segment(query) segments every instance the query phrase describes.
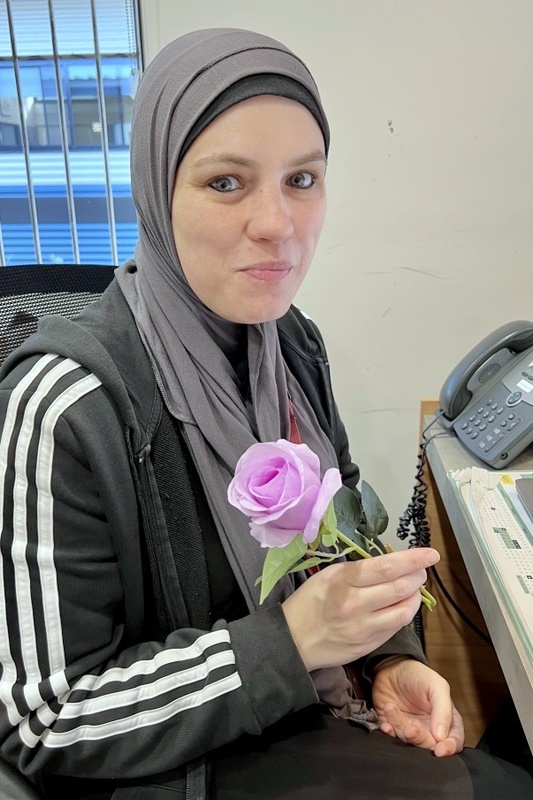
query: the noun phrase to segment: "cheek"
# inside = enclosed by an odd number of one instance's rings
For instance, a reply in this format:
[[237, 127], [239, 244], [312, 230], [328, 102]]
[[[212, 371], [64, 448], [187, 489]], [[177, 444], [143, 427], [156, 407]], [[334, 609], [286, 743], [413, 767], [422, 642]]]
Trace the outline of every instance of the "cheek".
[[324, 200], [324, 202], [309, 210], [302, 222], [302, 234], [305, 238], [309, 249], [312, 253], [316, 248], [321, 234], [325, 219], [326, 205]]
[[222, 252], [227, 245], [228, 232], [227, 227], [216, 215], [206, 216], [205, 212], [200, 209], [196, 211], [192, 208], [189, 212], [176, 218], [174, 226], [174, 237], [178, 256], [184, 272], [189, 281], [189, 272], [195, 273], [212, 268], [218, 254]]

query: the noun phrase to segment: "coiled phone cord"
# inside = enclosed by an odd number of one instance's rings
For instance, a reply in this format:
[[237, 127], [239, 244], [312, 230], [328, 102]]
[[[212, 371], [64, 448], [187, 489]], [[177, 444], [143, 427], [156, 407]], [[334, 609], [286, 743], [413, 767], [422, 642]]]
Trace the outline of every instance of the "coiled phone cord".
[[[423, 432], [417, 459], [417, 467], [415, 475], [415, 485], [411, 499], [405, 511], [400, 517], [396, 534], [402, 541], [408, 537], [412, 526], [412, 535], [408, 542], [408, 548], [430, 546], [430, 529], [426, 514], [428, 488], [423, 478], [424, 470], [427, 458], [426, 450], [429, 441], [426, 436], [427, 427]], [[425, 653], [425, 638], [421, 606], [413, 619], [413, 627]]]
[[430, 531], [426, 513], [428, 488], [424, 478], [424, 472], [427, 459], [427, 447], [429, 443], [438, 433], [431, 437], [426, 436], [428, 431], [442, 415], [441, 410], [423, 430], [417, 458], [417, 467], [415, 477], [415, 485], [411, 499], [405, 511], [400, 517], [397, 532], [398, 538], [405, 540], [409, 534], [412, 525], [413, 533], [408, 543], [409, 547], [417, 547], [430, 546]]
[[[437, 433], [430, 437], [427, 436], [427, 432], [443, 414], [441, 410], [422, 432], [422, 437], [417, 458], [417, 467], [415, 477], [415, 484], [411, 500], [405, 511], [400, 517], [396, 534], [401, 540], [405, 540], [411, 532], [408, 547], [430, 547], [430, 527], [427, 518], [427, 498], [428, 488], [423, 476], [427, 458], [427, 446], [432, 439], [444, 434]], [[448, 601], [463, 620], [473, 631], [489, 645], [493, 646], [490, 638], [471, 620], [467, 616], [452, 597], [444, 585], [435, 566], [430, 568], [441, 590]], [[422, 607], [420, 607], [413, 620], [414, 629], [425, 653], [425, 640], [422, 616]]]

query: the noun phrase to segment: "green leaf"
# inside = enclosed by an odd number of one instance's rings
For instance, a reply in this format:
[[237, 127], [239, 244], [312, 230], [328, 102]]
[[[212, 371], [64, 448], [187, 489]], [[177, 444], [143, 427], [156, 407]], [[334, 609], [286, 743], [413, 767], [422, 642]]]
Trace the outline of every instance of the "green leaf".
[[358, 496], [346, 486], [342, 485], [335, 495], [333, 499], [334, 506], [337, 519], [337, 527], [341, 533], [346, 534], [349, 538], [353, 538], [353, 534], [360, 523], [362, 518], [362, 507]]
[[377, 495], [370, 485], [363, 480], [361, 486], [361, 499], [365, 520], [365, 534], [367, 538], [372, 539], [379, 536], [386, 530], [389, 520], [387, 512]]
[[321, 539], [324, 547], [333, 547], [338, 539], [338, 535], [336, 531], [332, 533], [323, 533]]
[[326, 528], [325, 529], [327, 533], [335, 535], [336, 539], [337, 523], [337, 518], [333, 499], [328, 505], [327, 509], [321, 524], [321, 532], [323, 537], [324, 535], [322, 528]]
[[303, 541], [302, 535], [298, 534], [291, 542], [283, 547], [272, 547], [268, 549], [264, 563], [261, 577], [257, 581], [261, 582], [260, 605], [264, 601], [278, 581], [293, 568], [295, 564], [300, 561], [308, 548]]

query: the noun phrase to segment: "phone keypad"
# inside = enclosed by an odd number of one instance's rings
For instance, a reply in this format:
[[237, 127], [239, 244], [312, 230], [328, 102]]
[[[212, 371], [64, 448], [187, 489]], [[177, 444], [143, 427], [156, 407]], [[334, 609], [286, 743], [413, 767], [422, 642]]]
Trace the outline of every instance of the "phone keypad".
[[489, 399], [484, 406], [478, 407], [475, 411], [471, 410], [460, 426], [460, 428], [464, 435], [472, 440], [477, 440], [476, 445], [483, 453], [487, 453], [491, 450], [514, 428], [522, 421], [514, 411], [507, 411], [499, 402]]

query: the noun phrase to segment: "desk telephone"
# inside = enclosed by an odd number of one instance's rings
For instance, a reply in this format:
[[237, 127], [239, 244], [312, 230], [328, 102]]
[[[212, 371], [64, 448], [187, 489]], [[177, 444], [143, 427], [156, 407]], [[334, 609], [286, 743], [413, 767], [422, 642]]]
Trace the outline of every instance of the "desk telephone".
[[487, 336], [462, 359], [444, 382], [439, 398], [441, 416], [439, 420], [444, 427], [454, 430], [464, 446], [478, 458], [498, 470], [506, 466], [533, 441], [533, 321], [515, 321], [503, 325]]

